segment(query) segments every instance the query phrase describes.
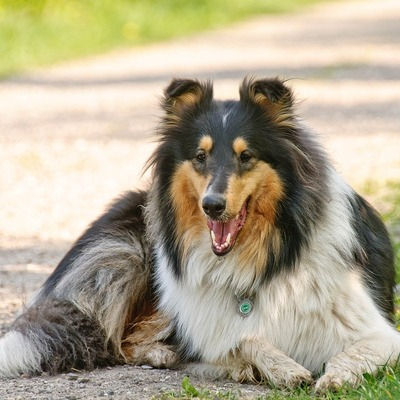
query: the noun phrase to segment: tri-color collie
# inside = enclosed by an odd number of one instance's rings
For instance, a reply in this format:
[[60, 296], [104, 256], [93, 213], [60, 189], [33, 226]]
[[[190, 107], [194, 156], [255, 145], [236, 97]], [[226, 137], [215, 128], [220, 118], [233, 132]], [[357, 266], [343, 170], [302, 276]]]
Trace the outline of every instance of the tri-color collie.
[[20, 374], [55, 373], [73, 368], [86, 369], [118, 363], [149, 364], [156, 367], [177, 367], [182, 363], [192, 362], [192, 371], [211, 377], [230, 377], [238, 381], [262, 381], [277, 387], [291, 387], [316, 380], [316, 389], [322, 391], [347, 383], [357, 386], [365, 372], [374, 373], [382, 366], [396, 363], [400, 353], [400, 335], [392, 324], [394, 273], [392, 248], [385, 227], [372, 207], [349, 187], [335, 170], [313, 134], [301, 124], [295, 112], [292, 90], [280, 79], [244, 79], [238, 101], [214, 101], [212, 83], [174, 79], [166, 89], [162, 104], [164, 114], [159, 133], [159, 143], [147, 166], [153, 170], [148, 192], [129, 192], [121, 198], [82, 235], [0, 341], [0, 377], [14, 377]]

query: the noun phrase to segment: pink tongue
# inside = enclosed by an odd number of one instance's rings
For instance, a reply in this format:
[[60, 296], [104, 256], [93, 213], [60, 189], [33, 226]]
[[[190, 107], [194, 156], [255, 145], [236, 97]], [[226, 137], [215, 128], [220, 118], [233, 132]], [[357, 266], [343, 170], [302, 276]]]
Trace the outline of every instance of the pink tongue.
[[229, 232], [231, 235], [231, 237], [233, 237], [237, 230], [238, 226], [238, 221], [234, 219], [231, 220], [227, 222], [222, 222], [210, 220], [208, 222], [209, 227], [213, 232], [215, 236], [215, 240], [217, 244], [221, 245], [225, 243], [227, 239]]

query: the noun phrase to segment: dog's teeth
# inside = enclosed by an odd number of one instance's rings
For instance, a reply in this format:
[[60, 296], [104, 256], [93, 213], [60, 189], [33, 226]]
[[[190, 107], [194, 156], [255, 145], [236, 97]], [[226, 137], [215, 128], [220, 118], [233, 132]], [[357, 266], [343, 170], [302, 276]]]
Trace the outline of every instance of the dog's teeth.
[[210, 233], [213, 245], [217, 251], [221, 251], [227, 249], [230, 245], [232, 236], [229, 232], [224, 243], [221, 244], [217, 243], [215, 234], [212, 229], [211, 231], [210, 229]]
[[214, 232], [212, 230], [210, 231], [211, 233], [211, 237], [213, 242], [215, 243], [216, 242], [215, 238], [216, 240]]
[[239, 213], [238, 213], [235, 218], [237, 221], [239, 219], [240, 215]]

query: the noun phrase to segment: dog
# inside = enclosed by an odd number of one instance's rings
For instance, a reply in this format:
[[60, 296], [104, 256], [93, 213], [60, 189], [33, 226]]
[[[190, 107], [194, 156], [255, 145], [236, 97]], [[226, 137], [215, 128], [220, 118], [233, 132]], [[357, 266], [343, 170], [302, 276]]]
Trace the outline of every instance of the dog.
[[387, 232], [376, 211], [346, 183], [332, 165], [317, 139], [297, 116], [293, 93], [287, 82], [277, 78], [259, 79], [245, 78], [240, 87], [240, 100], [214, 101], [212, 82], [187, 79], [173, 79], [165, 90], [162, 102], [163, 114], [158, 133], [159, 142], [146, 167], [153, 171], [148, 191], [132, 191], [125, 194], [80, 237], [0, 341], [0, 377], [15, 377], [21, 374], [58, 373], [73, 368], [86, 369], [122, 363], [147, 364], [161, 368], [177, 368], [191, 361], [190, 371], [212, 378], [229, 377], [240, 382], [265, 382], [275, 387], [295, 387], [303, 383], [315, 383], [316, 390], [325, 391], [346, 384], [355, 386], [361, 382], [364, 373], [376, 373], [382, 365], [395, 365], [400, 353], [400, 336], [393, 325], [395, 271], [391, 244]]

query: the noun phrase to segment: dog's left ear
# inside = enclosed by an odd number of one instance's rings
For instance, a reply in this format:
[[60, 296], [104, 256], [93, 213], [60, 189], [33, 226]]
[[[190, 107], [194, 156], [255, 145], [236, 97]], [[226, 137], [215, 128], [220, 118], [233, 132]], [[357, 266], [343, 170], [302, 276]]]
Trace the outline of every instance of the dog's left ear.
[[278, 78], [272, 78], [259, 80], [255, 80], [252, 78], [245, 78], [240, 88], [240, 100], [245, 103], [250, 103], [259, 106], [271, 118], [278, 123], [293, 116], [293, 96], [291, 90], [285, 85], [283, 81]]
[[173, 119], [180, 118], [187, 112], [195, 109], [200, 106], [203, 106], [211, 102], [213, 97], [213, 89], [211, 81], [201, 82], [197, 80], [183, 79], [173, 79], [164, 91], [164, 97], [162, 105], [167, 115]]

